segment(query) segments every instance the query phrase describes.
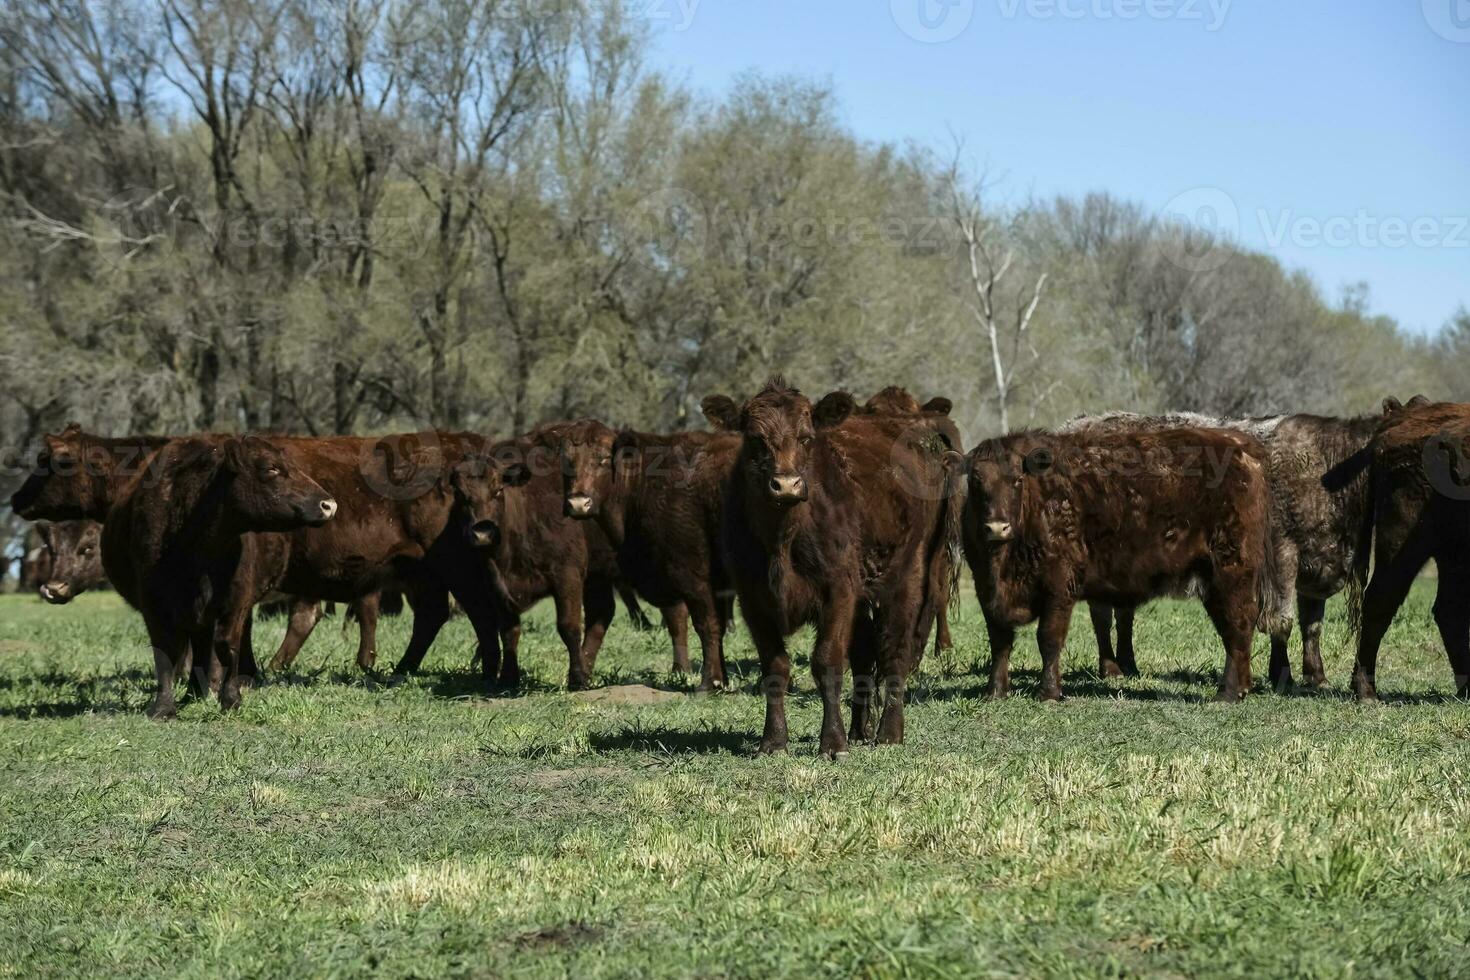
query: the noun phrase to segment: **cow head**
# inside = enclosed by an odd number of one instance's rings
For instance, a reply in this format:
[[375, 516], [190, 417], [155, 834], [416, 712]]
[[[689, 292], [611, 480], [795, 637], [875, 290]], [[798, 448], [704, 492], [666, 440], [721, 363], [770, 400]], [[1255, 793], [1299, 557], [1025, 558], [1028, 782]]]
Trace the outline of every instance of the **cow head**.
[[898, 386], [890, 386], [869, 398], [863, 409], [865, 413], [884, 414], [917, 414], [921, 409], [918, 399], [905, 389]]
[[749, 486], [777, 506], [788, 507], [801, 503], [808, 498], [811, 448], [820, 430], [837, 426], [851, 414], [855, 407], [852, 397], [843, 391], [826, 394], [814, 408], [806, 397], [777, 377], [737, 411], [732, 401], [724, 396], [712, 396], [704, 401], [705, 413], [716, 427], [740, 432], [744, 439], [742, 453], [744, 478]]
[[304, 526], [321, 526], [336, 514], [338, 503], [305, 472], [289, 463], [283, 450], [266, 439], [253, 436], [227, 438], [218, 448], [221, 474], [226, 478], [226, 508], [240, 524], [251, 531], [288, 531]]
[[594, 420], [584, 420], [566, 427], [560, 432], [559, 451], [563, 477], [564, 515], [576, 519], [587, 519], [596, 515], [613, 491], [618, 434], [608, 426]]
[[466, 538], [471, 545], [478, 548], [493, 548], [500, 540], [500, 527], [504, 521], [506, 488], [522, 486], [531, 479], [531, 471], [524, 462], [494, 455], [469, 455], [451, 467], [449, 477], [457, 506], [461, 513]]
[[60, 522], [40, 521], [36, 526], [50, 559], [50, 575], [39, 589], [40, 596], [50, 604], [66, 604], [89, 588], [104, 580], [101, 556], [101, 525], [88, 519]]
[[970, 453], [968, 504], [979, 530], [987, 541], [999, 544], [1014, 540], [1022, 524], [1026, 481], [1046, 473], [1053, 467], [1054, 459], [1051, 450], [1042, 445], [1029, 445], [1008, 437], [983, 443]]
[[11, 499], [11, 506], [17, 515], [25, 519], [48, 518], [58, 520], [74, 520], [91, 513], [95, 506], [93, 482], [86, 471], [89, 464], [88, 439], [74, 422], [58, 434], [47, 434], [29, 475]]

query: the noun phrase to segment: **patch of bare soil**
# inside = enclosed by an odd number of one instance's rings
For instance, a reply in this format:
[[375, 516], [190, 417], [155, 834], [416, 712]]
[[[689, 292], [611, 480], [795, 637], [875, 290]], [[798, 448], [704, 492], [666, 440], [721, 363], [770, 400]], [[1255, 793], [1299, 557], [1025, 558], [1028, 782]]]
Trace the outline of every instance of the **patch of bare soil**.
[[638, 706], [662, 703], [681, 699], [686, 696], [680, 693], [660, 690], [644, 685], [620, 685], [579, 692], [572, 696], [585, 703], [595, 703]]

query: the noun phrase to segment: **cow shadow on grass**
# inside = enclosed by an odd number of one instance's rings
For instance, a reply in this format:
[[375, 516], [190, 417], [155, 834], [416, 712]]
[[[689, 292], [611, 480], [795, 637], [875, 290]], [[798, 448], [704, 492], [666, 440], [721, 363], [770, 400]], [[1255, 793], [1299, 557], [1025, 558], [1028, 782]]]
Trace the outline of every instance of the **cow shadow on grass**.
[[594, 751], [630, 751], [660, 754], [697, 755], [716, 754], [753, 755], [759, 740], [750, 732], [721, 728], [684, 729], [660, 726], [652, 728], [625, 728], [617, 732], [590, 734], [589, 745]]
[[[1150, 680], [1175, 680], [1163, 675], [1152, 678], [1148, 675], [1122, 680], [1104, 680], [1094, 671], [1079, 669], [1063, 673], [1062, 680], [1063, 697], [1068, 700], [1095, 699], [1165, 702], [1197, 702], [1214, 698], [1217, 680], [1207, 675], [1200, 675], [1200, 680], [1188, 682], [1193, 686], [1201, 686], [1204, 690], [1177, 690], [1150, 685]], [[985, 700], [988, 696], [989, 680], [986, 672], [955, 680], [920, 678], [910, 684], [908, 702], [938, 701]], [[1011, 699], [1035, 699], [1041, 687], [1041, 672], [1039, 668], [1011, 668]]]

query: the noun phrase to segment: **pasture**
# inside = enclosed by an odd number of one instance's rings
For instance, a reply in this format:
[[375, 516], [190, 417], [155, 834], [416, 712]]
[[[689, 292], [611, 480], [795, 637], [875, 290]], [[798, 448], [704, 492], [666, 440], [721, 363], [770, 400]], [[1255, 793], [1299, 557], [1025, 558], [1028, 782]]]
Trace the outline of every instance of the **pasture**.
[[[1389, 633], [1380, 662], [1381, 705], [1358, 705], [1345, 696], [1350, 668], [1341, 600], [1332, 602], [1323, 646], [1332, 690], [1294, 698], [1258, 692], [1239, 706], [1210, 705], [1224, 655], [1198, 604], [1156, 603], [1138, 617], [1139, 679], [1100, 683], [1086, 611], [1078, 608], [1064, 660], [1065, 703], [1040, 705], [1034, 629], [1021, 634], [1014, 663], [1017, 695], [1001, 704], [983, 701], [984, 627], [971, 597], [955, 620], [956, 650], [923, 661], [902, 748], [858, 747], [839, 765], [815, 757], [820, 710], [806, 667], [809, 633], [798, 634], [790, 755], [755, 759], [764, 704], [753, 692], [757, 667], [743, 624], [729, 641], [735, 692], [695, 698], [692, 678], [670, 676], [664, 634], [633, 632], [620, 611], [598, 664], [598, 690], [572, 697], [559, 689], [567, 664], [544, 603], [528, 619], [521, 651], [529, 682], [515, 697], [481, 697], [467, 622], [455, 619], [433, 648], [421, 677], [365, 680], [351, 662], [357, 634], [324, 621], [290, 673], [248, 693], [238, 714], [186, 700], [174, 724], [145, 720], [152, 670], [141, 619], [113, 596], [89, 594], [62, 610], [24, 596], [0, 599], [0, 975], [356, 976], [899, 975], [1463, 975], [1470, 965], [1470, 705], [1457, 701], [1429, 608], [1433, 582], [1421, 582]], [[384, 620], [379, 649], [390, 665], [407, 641], [407, 619]], [[256, 655], [264, 662], [285, 628], [281, 619], [257, 624]], [[1258, 637], [1253, 666], [1259, 692], [1268, 658]]]

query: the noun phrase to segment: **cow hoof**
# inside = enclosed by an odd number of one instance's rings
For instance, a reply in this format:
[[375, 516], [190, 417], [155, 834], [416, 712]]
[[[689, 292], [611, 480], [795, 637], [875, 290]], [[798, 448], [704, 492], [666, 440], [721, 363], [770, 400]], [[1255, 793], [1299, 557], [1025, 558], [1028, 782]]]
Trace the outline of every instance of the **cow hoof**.
[[1214, 698], [1214, 703], [1229, 704], [1236, 704], [1243, 700], [1243, 693], [1227, 691], [1221, 690]]
[[579, 678], [568, 678], [567, 685], [568, 692], [576, 692], [585, 691], [590, 689], [590, 685], [585, 679]]
[[1104, 679], [1115, 679], [1124, 677], [1125, 673], [1120, 665], [1111, 661], [1105, 661], [1099, 665], [1099, 674]]
[[147, 712], [147, 716], [150, 720], [164, 722], [175, 720], [177, 716], [176, 706], [170, 705], [165, 707], [150, 707]]
[[787, 753], [788, 747], [786, 741], [763, 740], [758, 749], [758, 754], [764, 756]]
[[990, 688], [985, 695], [988, 700], [997, 701], [1005, 700], [1010, 695], [1010, 688]]
[[722, 681], [714, 681], [712, 682], [701, 682], [695, 689], [695, 694], [710, 694], [721, 693], [726, 690], [726, 684]]
[[1056, 704], [1062, 701], [1063, 697], [1060, 691], [1042, 691], [1039, 697], [1040, 701], [1045, 704]]

